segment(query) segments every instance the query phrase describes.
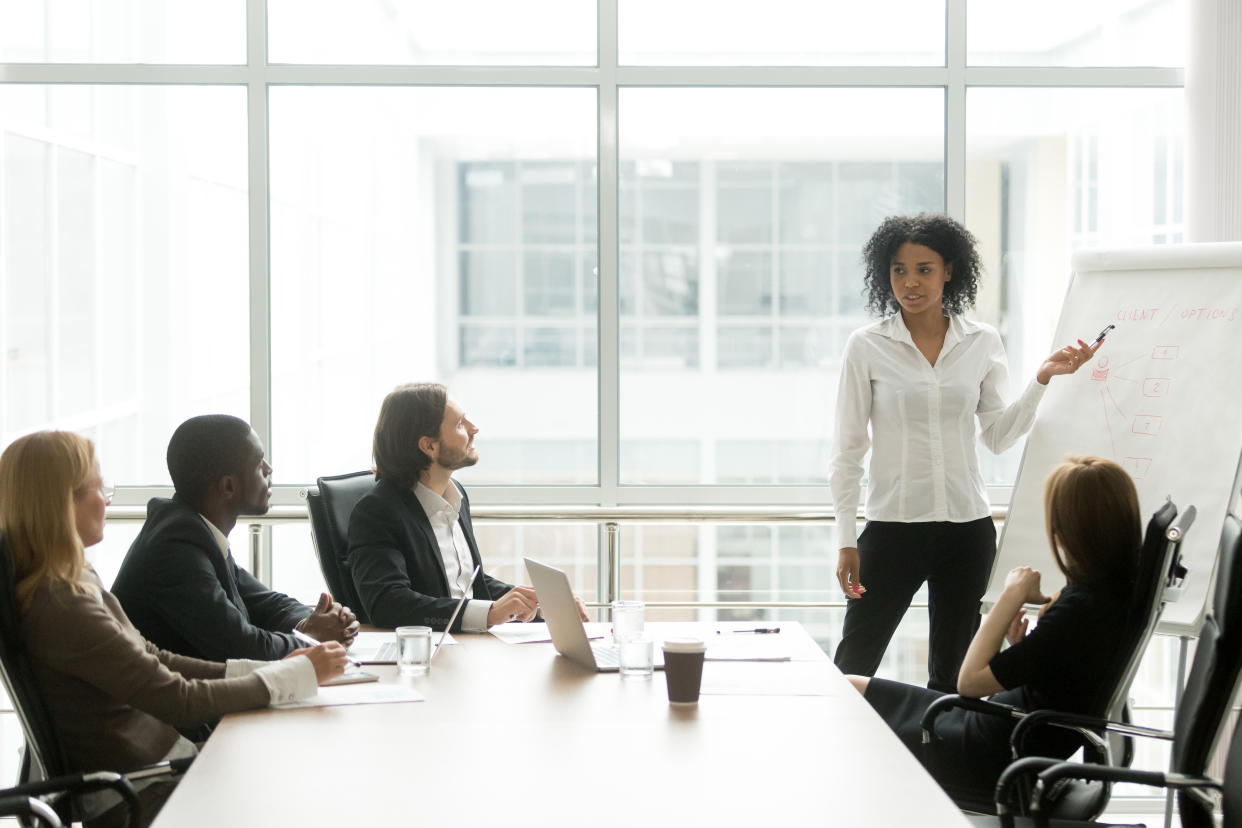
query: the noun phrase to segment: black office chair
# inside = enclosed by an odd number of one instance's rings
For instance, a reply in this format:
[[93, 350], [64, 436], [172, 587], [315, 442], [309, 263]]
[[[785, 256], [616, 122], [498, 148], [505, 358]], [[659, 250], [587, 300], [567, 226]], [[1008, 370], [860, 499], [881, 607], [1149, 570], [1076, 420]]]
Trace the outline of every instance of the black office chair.
[[[72, 771], [41, 693], [20, 633], [20, 619], [16, 597], [14, 567], [2, 533], [0, 533], [0, 677], [21, 722], [25, 739], [19, 774], [19, 786], [0, 793], [0, 797], [12, 798], [9, 807], [28, 810], [19, 800], [33, 798], [45, 798], [63, 823], [81, 819], [74, 796], [111, 787], [128, 804], [130, 825], [137, 826], [141, 818], [141, 809], [131, 781], [180, 775], [189, 767], [191, 759], [158, 763], [123, 775], [107, 771], [81, 773]], [[35, 818], [47, 820], [42, 808], [30, 806]]]
[[[1164, 605], [1167, 589], [1180, 583], [1186, 573], [1180, 562], [1180, 545], [1195, 516], [1194, 506], [1189, 507], [1179, 516], [1174, 502], [1167, 500], [1148, 521], [1140, 554], [1129, 615], [1123, 627], [1128, 633], [1126, 639], [1118, 642], [1118, 656], [1107, 682], [1113, 689], [1098, 717], [1128, 720], [1128, 692]], [[975, 785], [963, 782], [946, 782], [945, 778], [952, 778], [950, 759], [939, 755], [935, 727], [936, 720], [947, 711], [958, 708], [1014, 720], [1016, 724], [1011, 741], [1014, 759], [1025, 756], [1031, 748], [1025, 736], [1020, 739], [1021, 723], [1029, 714], [1011, 706], [986, 700], [947, 695], [930, 705], [923, 718], [924, 761], [953, 800], [964, 810], [986, 814], [995, 813], [995, 790], [991, 783]], [[1101, 813], [1108, 800], [1110, 789], [1106, 782], [1090, 781], [1059, 786], [1054, 810], [1058, 815], [1076, 819], [1093, 818]], [[1116, 754], [1120, 765], [1128, 764], [1134, 750], [1128, 736], [1115, 747], [1104, 737], [1088, 729], [1073, 727], [1073, 731], [1081, 741], [1085, 756], [1092, 761], [1112, 765]], [[1068, 757], [1063, 755], [1050, 761], [1060, 761]]]
[[[1011, 826], [1012, 796], [1019, 778], [1036, 771], [1038, 780], [1029, 800], [1034, 826], [1046, 824], [1056, 789], [1070, 780], [1088, 780], [1104, 784], [1127, 782], [1173, 788], [1178, 791], [1178, 808], [1183, 828], [1210, 828], [1213, 824], [1211, 801], [1202, 789], [1221, 786], [1203, 776], [1242, 674], [1242, 519], [1231, 513], [1226, 516], [1218, 549], [1217, 578], [1211, 605], [1205, 616], [1172, 731], [1137, 727], [1124, 723], [1048, 714], [1047, 721], [1173, 742], [1171, 772], [1164, 773], [1092, 764], [1023, 760], [1005, 771], [997, 785], [996, 798], [1002, 826]], [[1242, 782], [1241, 746], [1235, 729], [1235, 740], [1230, 749], [1228, 777], [1236, 784], [1230, 794], [1233, 824], [1242, 825], [1242, 791], [1235, 786]], [[1051, 825], [1089, 825], [1093, 823], [1054, 820]], [[1034, 714], [1021, 724], [1028, 728], [1040, 725]]]
[[352, 609], [360, 622], [369, 623], [364, 607], [358, 597], [347, 562], [349, 517], [358, 501], [375, 487], [375, 479], [371, 470], [318, 478], [317, 486], [306, 489], [306, 499], [315, 550], [326, 584], [333, 595]]

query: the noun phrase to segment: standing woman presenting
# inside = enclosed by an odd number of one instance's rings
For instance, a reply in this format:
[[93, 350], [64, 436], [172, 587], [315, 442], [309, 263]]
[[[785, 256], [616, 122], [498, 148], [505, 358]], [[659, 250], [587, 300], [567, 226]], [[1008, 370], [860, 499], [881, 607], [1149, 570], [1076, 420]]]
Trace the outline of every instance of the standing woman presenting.
[[[982, 269], [973, 236], [959, 223], [941, 214], [886, 218], [863, 249], [868, 310], [886, 318], [853, 332], [845, 348], [838, 392], [830, 484], [836, 513], [839, 554], [836, 575], [848, 601], [842, 637], [834, 658], [842, 673], [873, 676], [892, 636], [919, 586], [929, 583], [929, 687], [952, 693], [963, 658], [979, 622], [978, 612], [995, 553], [996, 534], [975, 449], [976, 419], [979, 439], [995, 454], [1007, 449], [1029, 430], [1050, 377], [1075, 372], [1100, 346], [1079, 342], [1049, 355], [1023, 393], [1007, 406], [1002, 396], [1009, 372], [999, 332], [962, 314], [974, 304]], [[863, 457], [871, 449], [865, 531], [855, 537]]]

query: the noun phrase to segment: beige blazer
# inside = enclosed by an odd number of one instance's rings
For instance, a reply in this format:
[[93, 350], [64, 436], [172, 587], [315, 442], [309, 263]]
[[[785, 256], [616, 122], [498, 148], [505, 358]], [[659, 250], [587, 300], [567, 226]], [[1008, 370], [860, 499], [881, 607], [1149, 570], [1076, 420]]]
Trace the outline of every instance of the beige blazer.
[[104, 590], [95, 572], [88, 567], [84, 575], [90, 590], [83, 595], [62, 584], [44, 585], [36, 591], [31, 608], [22, 618], [21, 630], [33, 667], [69, 761], [79, 771], [104, 769], [124, 772], [163, 759], [179, 736], [174, 727], [190, 727], [209, 722], [224, 714], [264, 706], [269, 703], [270, 693], [257, 674], [225, 679], [225, 664], [184, 657], [161, 649], [142, 638], [112, 594]]

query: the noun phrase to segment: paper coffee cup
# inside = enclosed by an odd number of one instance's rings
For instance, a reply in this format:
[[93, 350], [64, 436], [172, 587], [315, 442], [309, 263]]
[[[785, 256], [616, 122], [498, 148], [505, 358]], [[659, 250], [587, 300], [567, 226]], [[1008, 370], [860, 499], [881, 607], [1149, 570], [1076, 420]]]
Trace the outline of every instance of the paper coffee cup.
[[688, 637], [674, 637], [665, 640], [662, 645], [669, 702], [674, 705], [692, 705], [698, 702], [706, 647], [703, 639]]

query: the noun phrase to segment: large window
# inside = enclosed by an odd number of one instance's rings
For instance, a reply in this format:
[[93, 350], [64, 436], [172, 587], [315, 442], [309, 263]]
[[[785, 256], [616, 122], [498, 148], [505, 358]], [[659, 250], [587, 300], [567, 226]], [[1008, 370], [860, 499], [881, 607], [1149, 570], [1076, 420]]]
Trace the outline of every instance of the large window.
[[590, 484], [597, 483], [597, 345], [596, 92], [586, 88], [348, 86], [275, 87], [270, 94], [272, 455], [278, 481], [294, 483], [369, 466], [373, 425], [383, 396], [400, 382], [434, 379], [446, 382], [482, 430], [477, 441], [483, 458], [472, 480], [497, 483]]
[[83, 432], [97, 441], [109, 476], [128, 485], [168, 483], [163, 447], [176, 424], [192, 414], [215, 410], [248, 417], [250, 408], [245, 92], [240, 87], [0, 84], [0, 335], [3, 443], [26, 431], [56, 426]]
[[[491, 2], [463, 7], [400, 0], [179, 2], [38, 0], [0, 6], [0, 297], [4, 440], [34, 428], [65, 425], [97, 436], [111, 474], [128, 487], [164, 484], [163, 444], [180, 418], [208, 409], [248, 415], [270, 447], [282, 504], [297, 505], [297, 485], [368, 465], [371, 427], [382, 395], [403, 380], [444, 380], [481, 427], [482, 463], [462, 475], [485, 501], [679, 502], [689, 486], [696, 502], [827, 503], [826, 470], [840, 350], [850, 330], [864, 323], [859, 250], [887, 214], [947, 209], [978, 235], [988, 268], [975, 315], [1000, 327], [1010, 351], [1016, 392], [1047, 347], [1075, 247], [1177, 241], [1183, 238], [1181, 76], [1185, 0], [1129, 0], [1052, 15], [989, 0], [950, 4], [912, 0], [855, 4], [778, 0], [756, 16], [751, 2]], [[999, 458], [980, 453], [999, 504], [1016, 470], [1019, 448]]]
[[[865, 323], [859, 248], [888, 214], [947, 210], [977, 235], [987, 268], [974, 316], [1001, 329], [1017, 393], [1048, 349], [1075, 248], [1176, 242], [1184, 238], [1182, 70], [1187, 0], [1017, 4], [1004, 0], [607, 0], [500, 0], [463, 4], [399, 0], [27, 0], [0, 4], [0, 442], [37, 428], [66, 427], [94, 436], [122, 507], [168, 491], [163, 451], [174, 426], [193, 413], [232, 412], [255, 422], [275, 467], [278, 507], [301, 508], [298, 489], [322, 475], [365, 469], [381, 397], [401, 381], [443, 380], [479, 426], [480, 465], [460, 473], [476, 504], [829, 506], [826, 476], [840, 353], [849, 331]], [[656, 601], [836, 601], [833, 527], [817, 524], [660, 524], [622, 527], [620, 593]], [[595, 525], [513, 523], [480, 528], [488, 560], [517, 580], [525, 553], [564, 565], [585, 597], [599, 597], [601, 533]], [[276, 586], [313, 601], [320, 582], [305, 525], [271, 531]], [[913, 614], [883, 670], [917, 678], [925, 634]], [[998, 457], [979, 451], [996, 505], [1004, 507], [1021, 447]], [[839, 636], [839, 610], [799, 615], [827, 647]], [[120, 526], [97, 553], [106, 581], [133, 530]], [[1167, 670], [1142, 689], [1159, 697]], [[734, 618], [770, 612], [736, 607]]]

